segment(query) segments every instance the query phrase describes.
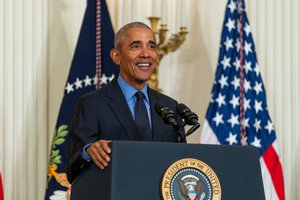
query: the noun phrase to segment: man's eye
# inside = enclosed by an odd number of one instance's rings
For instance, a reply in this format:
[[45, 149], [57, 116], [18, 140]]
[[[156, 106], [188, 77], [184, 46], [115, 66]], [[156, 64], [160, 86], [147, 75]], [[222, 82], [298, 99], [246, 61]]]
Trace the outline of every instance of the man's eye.
[[156, 49], [156, 45], [155, 44], [151, 44], [150, 43], [149, 48], [155, 50]]
[[139, 47], [139, 45], [137, 44], [135, 44], [130, 47], [133, 49], [138, 49]]

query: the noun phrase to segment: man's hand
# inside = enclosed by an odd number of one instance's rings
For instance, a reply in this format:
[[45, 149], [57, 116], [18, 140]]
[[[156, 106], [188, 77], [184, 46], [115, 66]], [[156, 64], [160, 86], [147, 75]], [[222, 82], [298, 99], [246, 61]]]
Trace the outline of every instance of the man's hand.
[[104, 140], [99, 140], [95, 142], [86, 150], [87, 153], [97, 166], [102, 170], [104, 170], [104, 168], [108, 166], [108, 163], [110, 160], [109, 154], [111, 153], [111, 149], [109, 148], [108, 143], [112, 141]]

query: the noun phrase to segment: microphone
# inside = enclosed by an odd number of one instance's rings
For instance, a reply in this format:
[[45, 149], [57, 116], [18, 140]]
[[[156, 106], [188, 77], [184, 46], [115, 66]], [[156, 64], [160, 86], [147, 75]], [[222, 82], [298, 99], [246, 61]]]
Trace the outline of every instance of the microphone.
[[166, 124], [169, 124], [175, 126], [177, 129], [178, 125], [178, 124], [176, 120], [176, 116], [175, 113], [163, 104], [159, 103], [158, 103], [156, 104], [155, 104], [154, 108], [155, 110], [158, 114], [163, 120]]
[[183, 118], [186, 124], [190, 125], [194, 125], [199, 124], [198, 121], [198, 116], [193, 112], [184, 104], [180, 103], [181, 104], [178, 104], [176, 109], [177, 113], [182, 117], [180, 118]]
[[176, 109], [177, 113], [184, 119], [185, 126], [187, 124], [192, 126], [187, 132], [185, 135], [185, 137], [189, 136], [191, 134], [197, 129], [200, 127], [200, 123], [198, 121], [198, 116], [193, 112], [184, 104], [180, 103], [182, 104], [178, 104]]

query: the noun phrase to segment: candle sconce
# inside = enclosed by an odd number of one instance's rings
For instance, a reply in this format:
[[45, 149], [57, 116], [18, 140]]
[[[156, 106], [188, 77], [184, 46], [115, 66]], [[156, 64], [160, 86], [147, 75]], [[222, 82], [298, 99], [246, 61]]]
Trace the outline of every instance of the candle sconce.
[[159, 17], [149, 17], [150, 23], [151, 23], [151, 27], [158, 41], [157, 46], [158, 61], [153, 73], [148, 83], [151, 88], [157, 90], [157, 91], [161, 91], [163, 90], [158, 87], [158, 70], [160, 63], [161, 59], [170, 52], [174, 52], [175, 51], [182, 45], [186, 38], [186, 36], [188, 32], [186, 27], [180, 27], [180, 29], [178, 33], [174, 34], [167, 40], [166, 39], [166, 35], [168, 31], [167, 24], [161, 24], [159, 30], [157, 30], [158, 23], [160, 19]]

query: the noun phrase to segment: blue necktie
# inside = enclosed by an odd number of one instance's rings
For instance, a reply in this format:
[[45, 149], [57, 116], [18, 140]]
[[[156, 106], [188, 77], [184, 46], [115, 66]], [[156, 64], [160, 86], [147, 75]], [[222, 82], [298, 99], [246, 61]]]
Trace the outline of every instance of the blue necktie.
[[139, 91], [135, 93], [137, 100], [135, 104], [135, 121], [136, 125], [139, 135], [143, 141], [151, 141], [152, 139], [152, 132], [150, 127], [148, 115], [146, 107], [144, 101], [144, 94], [140, 91]]

